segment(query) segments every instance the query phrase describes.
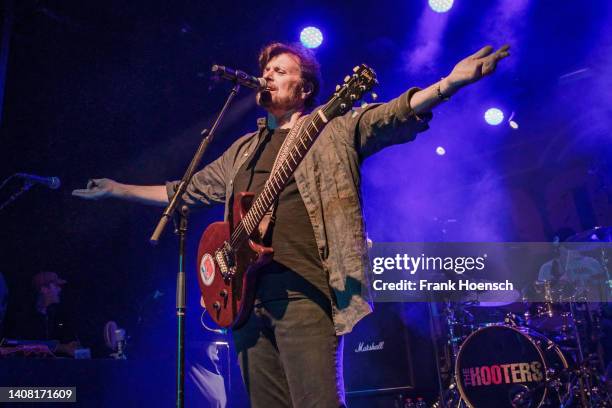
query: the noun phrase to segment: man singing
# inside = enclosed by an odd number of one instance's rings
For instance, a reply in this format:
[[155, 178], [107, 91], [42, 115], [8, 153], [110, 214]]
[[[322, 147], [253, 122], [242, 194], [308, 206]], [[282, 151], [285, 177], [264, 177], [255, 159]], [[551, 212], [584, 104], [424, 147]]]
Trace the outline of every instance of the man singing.
[[[342, 335], [351, 331], [354, 325], [372, 309], [363, 289], [368, 264], [360, 192], [360, 165], [364, 159], [388, 146], [413, 140], [417, 133], [427, 130], [432, 109], [464, 87], [493, 72], [498, 61], [509, 55], [507, 45], [495, 51], [488, 46], [459, 62], [447, 77], [424, 89], [412, 88], [387, 103], [369, 105], [331, 120], [323, 130], [281, 194], [275, 212], [275, 221], [267, 235], [274, 250], [274, 261], [259, 272], [255, 305], [247, 322], [232, 332], [243, 376], [252, 407], [344, 407], [342, 367]], [[268, 87], [257, 94], [257, 103], [267, 111], [271, 120], [258, 122], [259, 129], [240, 138], [216, 160], [196, 173], [183, 198], [188, 205], [199, 206], [225, 203], [225, 220], [230, 220], [233, 197], [244, 190], [258, 193], [262, 190], [284, 139], [300, 117], [313, 108], [320, 86], [320, 68], [312, 53], [300, 46], [274, 43], [264, 47], [259, 57], [259, 64]], [[155, 205], [166, 206], [178, 183], [170, 182], [163, 186], [144, 186], [128, 185], [107, 179], [89, 180], [87, 189], [73, 191], [74, 195], [88, 199], [113, 197]]]

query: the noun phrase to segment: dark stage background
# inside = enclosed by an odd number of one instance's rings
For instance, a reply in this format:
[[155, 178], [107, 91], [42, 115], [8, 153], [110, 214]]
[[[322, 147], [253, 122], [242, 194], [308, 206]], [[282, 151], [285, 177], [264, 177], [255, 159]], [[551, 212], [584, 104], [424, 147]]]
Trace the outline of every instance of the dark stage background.
[[[1, 268], [10, 290], [7, 330], [18, 311], [30, 305], [30, 278], [40, 270], [54, 270], [68, 281], [62, 299], [78, 317], [80, 342], [91, 347], [95, 357], [107, 356], [101, 337], [104, 322], [115, 319], [131, 336], [129, 353], [133, 359], [161, 359], [174, 357], [174, 295], [177, 243], [169, 229], [156, 249], [147, 240], [162, 210], [117, 201], [89, 202], [71, 197], [71, 190], [84, 187], [90, 177], [107, 177], [134, 184], [157, 184], [180, 177], [198, 143], [200, 129], [209, 126], [230, 86], [226, 83], [214, 85], [209, 78], [210, 65], [217, 63], [257, 73], [256, 57], [260, 48], [271, 40], [298, 41], [299, 30], [308, 24], [321, 27], [325, 40], [317, 52], [325, 79], [323, 100], [354, 65], [363, 62], [378, 70], [380, 100], [388, 100], [411, 86], [426, 86], [450, 72], [454, 63], [486, 44], [511, 44], [511, 55], [494, 75], [454, 96], [450, 102], [436, 110], [430, 129], [411, 143], [387, 149], [364, 162], [362, 187], [369, 237], [376, 241], [548, 241], [561, 227], [582, 231], [597, 225], [611, 225], [612, 26], [610, 1], [456, 1], [451, 13], [435, 15], [424, 1], [277, 2], [131, 1], [17, 0], [8, 21], [11, 25], [1, 124], [0, 178], [19, 172], [61, 177], [62, 187], [54, 192], [38, 185], [0, 212]], [[206, 160], [211, 161], [240, 135], [255, 128], [255, 119], [263, 113], [255, 107], [253, 94], [244, 88]], [[194, 273], [188, 275], [187, 341], [210, 338], [200, 325], [199, 295]], [[195, 246], [206, 224], [222, 218], [222, 207], [194, 213], [190, 221], [188, 271], [194, 271]], [[483, 121], [484, 110], [496, 105], [520, 124], [516, 131], [506, 124], [491, 126]], [[0, 191], [2, 201], [20, 186], [16, 180]], [[445, 147], [445, 156], [436, 155], [437, 146]], [[426, 326], [427, 321], [413, 321], [414, 326]]]

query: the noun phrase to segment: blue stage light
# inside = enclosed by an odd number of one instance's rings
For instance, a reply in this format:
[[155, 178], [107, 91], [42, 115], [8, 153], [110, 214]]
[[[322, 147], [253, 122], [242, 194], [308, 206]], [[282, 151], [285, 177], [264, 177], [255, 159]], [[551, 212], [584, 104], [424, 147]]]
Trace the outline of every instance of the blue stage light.
[[303, 45], [307, 48], [316, 48], [320, 46], [323, 40], [323, 36], [320, 30], [315, 27], [310, 26], [303, 29], [300, 34], [300, 40]]
[[438, 13], [443, 13], [447, 12], [452, 8], [453, 4], [453, 0], [428, 0], [429, 5], [432, 10]]
[[445, 155], [446, 151], [444, 147], [440, 146], [439, 145], [436, 149], [436, 154], [440, 156], [441, 156]]
[[484, 117], [485, 121], [490, 125], [494, 125], [494, 126], [498, 125], [502, 122], [504, 118], [504, 114], [503, 113], [500, 109], [496, 108], [490, 108], [485, 112]]

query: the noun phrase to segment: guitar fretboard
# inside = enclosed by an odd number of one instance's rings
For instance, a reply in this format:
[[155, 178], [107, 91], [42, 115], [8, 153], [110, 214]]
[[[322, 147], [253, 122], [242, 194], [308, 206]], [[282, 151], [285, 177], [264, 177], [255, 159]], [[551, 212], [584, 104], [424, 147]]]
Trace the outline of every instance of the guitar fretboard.
[[[276, 171], [268, 179], [262, 191], [253, 202], [249, 210], [236, 227], [232, 234], [230, 244], [235, 248], [251, 236], [256, 229], [270, 207], [275, 202], [293, 174], [311, 147], [325, 125], [327, 120], [324, 120], [325, 116], [321, 113], [315, 112], [303, 127], [284, 159], [279, 164]], [[323, 107], [320, 112], [325, 111]]]

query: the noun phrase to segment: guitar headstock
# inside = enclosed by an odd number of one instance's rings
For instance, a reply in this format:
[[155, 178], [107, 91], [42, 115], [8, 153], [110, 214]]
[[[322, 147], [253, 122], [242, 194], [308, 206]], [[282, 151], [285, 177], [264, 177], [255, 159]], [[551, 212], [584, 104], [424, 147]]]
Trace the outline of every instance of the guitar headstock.
[[378, 82], [376, 78], [376, 74], [373, 69], [364, 64], [362, 64], [353, 68], [353, 74], [345, 77], [342, 85], [337, 85], [335, 93], [327, 104], [323, 108], [326, 117], [331, 118], [345, 114], [354, 106], [356, 102], [362, 98], [364, 94], [373, 88]]

